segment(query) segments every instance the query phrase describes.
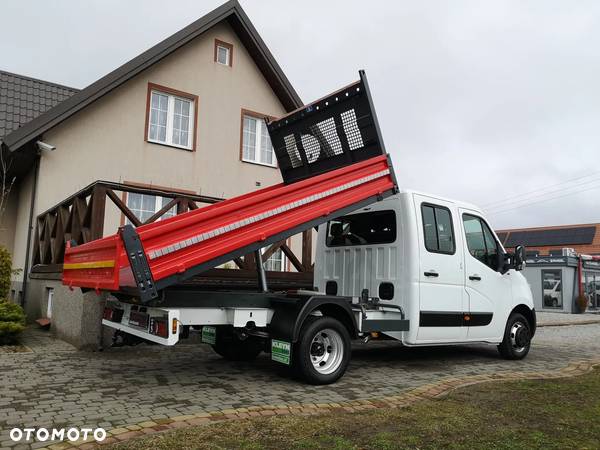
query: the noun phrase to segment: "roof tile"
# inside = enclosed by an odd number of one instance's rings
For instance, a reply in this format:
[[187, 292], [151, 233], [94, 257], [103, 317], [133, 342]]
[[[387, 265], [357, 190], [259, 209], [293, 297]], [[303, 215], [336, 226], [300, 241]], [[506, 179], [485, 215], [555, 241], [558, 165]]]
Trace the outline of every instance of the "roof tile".
[[59, 103], [75, 94], [79, 90], [68, 87], [11, 73], [0, 71], [0, 139]]

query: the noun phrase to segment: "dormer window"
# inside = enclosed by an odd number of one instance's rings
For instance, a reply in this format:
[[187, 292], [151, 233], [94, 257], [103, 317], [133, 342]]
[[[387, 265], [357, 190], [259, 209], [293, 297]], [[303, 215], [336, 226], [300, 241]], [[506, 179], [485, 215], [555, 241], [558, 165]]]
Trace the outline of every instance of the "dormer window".
[[233, 45], [216, 39], [215, 42], [214, 59], [216, 63], [227, 66], [232, 66], [233, 50]]

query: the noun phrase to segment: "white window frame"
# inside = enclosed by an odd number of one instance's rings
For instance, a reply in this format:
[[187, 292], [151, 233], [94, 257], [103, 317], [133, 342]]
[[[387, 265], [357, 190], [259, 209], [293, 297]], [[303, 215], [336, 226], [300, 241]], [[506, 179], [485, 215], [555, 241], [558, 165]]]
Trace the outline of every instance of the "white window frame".
[[[195, 138], [194, 131], [196, 103], [194, 99], [180, 96], [167, 92], [162, 91], [159, 89], [151, 89], [151, 94], [149, 100], [150, 104], [148, 106], [148, 115], [147, 119], [148, 123], [147, 138], [148, 142], [189, 150], [193, 150], [193, 145]], [[166, 131], [166, 141], [162, 141], [150, 138], [151, 125], [152, 97], [155, 94], [167, 96], [168, 100]], [[175, 111], [175, 101], [176, 99], [190, 103], [190, 109], [188, 123], [188, 145], [184, 146], [173, 142], [173, 126]]]
[[[221, 65], [227, 66], [231, 66], [230, 62], [231, 60], [231, 50], [229, 47], [217, 43], [216, 45], [217, 49], [216, 54], [216, 62]], [[224, 49], [226, 52], [226, 59], [225, 63], [219, 61], [219, 49]]]
[[[267, 267], [269, 261], [273, 262], [272, 260], [275, 255], [279, 252], [280, 252], [281, 256], [281, 267], [280, 272], [286, 272], [287, 270], [287, 258], [285, 254], [281, 248], [280, 248], [276, 251], [263, 263], [265, 267], [265, 270], [269, 270]], [[267, 248], [263, 249], [263, 253], [268, 249], [265, 249]]]
[[[271, 163], [262, 161], [262, 139], [263, 127], [266, 128], [266, 124], [263, 119], [251, 114], [243, 113], [241, 127], [242, 127], [241, 140], [242, 138], [241, 147], [241, 158], [243, 162], [246, 162], [271, 167], [277, 167], [277, 161], [273, 147], [271, 142], [271, 152], [272, 154]], [[248, 118], [256, 121], [255, 146], [255, 159], [250, 159], [245, 156], [244, 151], [244, 136], [245, 138], [244, 127], [246, 118]]]
[[[141, 194], [133, 193], [137, 195], [147, 196], [151, 196], [155, 197], [154, 214], [162, 209], [164, 205], [163, 204], [163, 199], [167, 198], [170, 202], [172, 200], [165, 197], [148, 194]], [[157, 221], [163, 220], [177, 215], [176, 209], [173, 215], [168, 215], [169, 211], [165, 212]], [[129, 203], [131, 193], [127, 193], [125, 201], [126, 206], [135, 214], [135, 213]], [[126, 224], [131, 224], [131, 222], [126, 217]], [[141, 218], [136, 215], [136, 216], [141, 222]], [[175, 204], [171, 209], [176, 208]]]

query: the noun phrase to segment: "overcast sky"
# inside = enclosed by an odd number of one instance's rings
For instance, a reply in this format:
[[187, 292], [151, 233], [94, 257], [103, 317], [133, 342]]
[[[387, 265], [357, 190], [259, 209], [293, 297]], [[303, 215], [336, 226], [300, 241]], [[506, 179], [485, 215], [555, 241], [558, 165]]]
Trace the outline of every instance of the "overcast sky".
[[[416, 189], [485, 206], [494, 228], [600, 222], [600, 1], [369, 1], [320, 1], [241, 0], [243, 7], [305, 103], [357, 79], [361, 67], [367, 71], [387, 149], [392, 155], [401, 187]], [[219, 5], [222, 1], [174, 0], [31, 1], [1, 0], [2, 36], [0, 43], [0, 69], [82, 88]]]

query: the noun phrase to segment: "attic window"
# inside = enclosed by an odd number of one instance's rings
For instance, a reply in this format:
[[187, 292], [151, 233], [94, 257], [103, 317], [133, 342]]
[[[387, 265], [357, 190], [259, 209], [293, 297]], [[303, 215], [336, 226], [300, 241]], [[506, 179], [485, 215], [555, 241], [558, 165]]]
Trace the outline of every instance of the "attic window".
[[233, 45], [216, 39], [215, 40], [214, 61], [222, 65], [228, 66], [232, 66], [233, 49]]

